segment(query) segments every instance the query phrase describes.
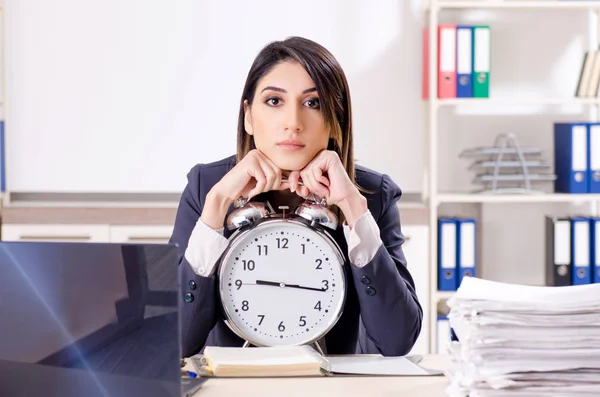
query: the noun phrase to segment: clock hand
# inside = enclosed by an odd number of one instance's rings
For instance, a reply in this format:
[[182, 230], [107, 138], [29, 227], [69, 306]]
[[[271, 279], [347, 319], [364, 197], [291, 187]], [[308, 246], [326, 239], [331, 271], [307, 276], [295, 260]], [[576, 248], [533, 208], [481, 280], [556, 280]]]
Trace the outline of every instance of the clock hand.
[[277, 282], [261, 280], [256, 280], [256, 284], [259, 285], [278, 286], [282, 288], [293, 288], [311, 290], [323, 292], [327, 291], [326, 290], [321, 288], [317, 288], [302, 286], [295, 284], [288, 284], [281, 282]]

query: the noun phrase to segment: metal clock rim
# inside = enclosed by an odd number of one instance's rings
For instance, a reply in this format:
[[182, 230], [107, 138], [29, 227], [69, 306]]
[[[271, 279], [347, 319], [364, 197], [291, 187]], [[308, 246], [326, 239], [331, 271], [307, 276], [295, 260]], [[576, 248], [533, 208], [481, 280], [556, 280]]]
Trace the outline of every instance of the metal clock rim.
[[233, 250], [237, 245], [234, 241], [240, 241], [248, 233], [266, 224], [284, 222], [294, 223], [307, 228], [316, 233], [331, 247], [340, 265], [342, 283], [343, 281], [342, 292], [343, 298], [341, 299], [340, 308], [332, 319], [327, 327], [315, 337], [289, 346], [310, 344], [314, 343], [327, 334], [339, 321], [344, 310], [348, 294], [347, 289], [348, 283], [346, 273], [344, 268], [345, 262], [343, 253], [339, 245], [326, 229], [318, 225], [312, 225], [305, 219], [299, 216], [292, 214], [283, 218], [278, 214], [274, 214], [259, 220], [253, 224], [245, 226], [235, 231], [230, 237], [234, 244], [229, 244], [219, 261], [218, 270], [219, 295], [225, 323], [237, 336], [255, 346], [262, 347], [271, 346], [260, 343], [246, 335], [241, 330], [234, 322], [232, 314], [223, 303], [225, 296], [225, 284], [223, 277], [224, 264], [231, 256]]

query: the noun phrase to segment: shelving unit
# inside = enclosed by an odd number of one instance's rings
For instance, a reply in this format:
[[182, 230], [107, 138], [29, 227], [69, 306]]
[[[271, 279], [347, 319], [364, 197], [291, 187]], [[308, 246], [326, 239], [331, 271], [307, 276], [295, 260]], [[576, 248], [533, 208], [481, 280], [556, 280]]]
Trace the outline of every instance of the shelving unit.
[[[429, 314], [429, 352], [436, 352], [438, 303], [451, 297], [453, 292], [437, 291], [437, 221], [439, 214], [439, 205], [447, 204], [521, 203], [525, 204], [540, 203], [578, 203], [589, 204], [591, 213], [596, 215], [600, 198], [600, 194], [540, 194], [526, 195], [504, 194], [478, 194], [443, 192], [438, 191], [438, 119], [440, 109], [459, 106], [545, 106], [579, 105], [588, 106], [590, 122], [597, 120], [600, 107], [600, 98], [541, 98], [495, 97], [490, 92], [490, 98], [477, 98], [437, 99], [437, 60], [438, 46], [436, 30], [440, 20], [438, 14], [447, 10], [459, 11], [463, 10], [492, 9], [500, 11], [505, 10], [554, 10], [559, 12], [569, 10], [588, 12], [590, 23], [589, 29], [590, 35], [589, 49], [595, 48], [599, 42], [598, 15], [600, 8], [600, 1], [541, 0], [537, 1], [495, 0], [448, 1], [440, 0], [430, 0], [426, 8], [427, 17], [426, 22], [430, 28], [429, 41], [429, 89], [428, 100], [424, 101], [426, 111], [425, 142], [425, 175], [424, 200], [429, 209], [429, 261], [430, 265], [429, 308], [424, 308]], [[493, 21], [489, 23], [493, 33]], [[492, 82], [494, 77], [492, 64]]]
[[[0, 148], [0, 172], [6, 179], [6, 163], [7, 165], [6, 157], [7, 153], [6, 146], [6, 102], [7, 82], [6, 63], [5, 59], [6, 55], [6, 23], [5, 2], [4, 0], [0, 0], [0, 77], [1, 81], [0, 100], [0, 120], [3, 124], [4, 130], [4, 135], [2, 145]], [[0, 190], [0, 209], [1, 209], [6, 198], [6, 194]]]

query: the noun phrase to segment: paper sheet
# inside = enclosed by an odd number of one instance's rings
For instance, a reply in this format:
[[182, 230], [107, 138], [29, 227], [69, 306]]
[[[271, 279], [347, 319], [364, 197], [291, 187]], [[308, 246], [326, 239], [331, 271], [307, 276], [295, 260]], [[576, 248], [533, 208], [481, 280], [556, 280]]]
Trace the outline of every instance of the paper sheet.
[[351, 356], [328, 356], [327, 359], [330, 363], [332, 372], [338, 374], [369, 375], [421, 376], [436, 375], [442, 375], [442, 372], [423, 368], [416, 364], [412, 361], [405, 357], [386, 357], [373, 355]]

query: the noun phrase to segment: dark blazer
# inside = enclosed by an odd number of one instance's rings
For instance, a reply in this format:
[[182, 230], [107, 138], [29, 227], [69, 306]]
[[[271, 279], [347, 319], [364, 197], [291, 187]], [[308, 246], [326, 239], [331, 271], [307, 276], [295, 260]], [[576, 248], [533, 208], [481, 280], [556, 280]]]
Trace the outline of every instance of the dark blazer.
[[[401, 189], [387, 176], [358, 165], [356, 169], [356, 183], [374, 194], [365, 194], [369, 208], [380, 229], [383, 244], [371, 262], [360, 268], [350, 264], [348, 260], [348, 249], [342, 224], [332, 234], [345, 255], [348, 286], [346, 302], [342, 316], [325, 338], [327, 354], [381, 354], [385, 356], [407, 355], [420, 333], [423, 313], [416, 294], [414, 282], [406, 266], [406, 260], [402, 250], [404, 238], [401, 232], [400, 217], [396, 203], [401, 196]], [[194, 166], [188, 174], [188, 183], [183, 192], [178, 208], [171, 242], [178, 244], [179, 273], [181, 288], [180, 306], [181, 310], [182, 355], [186, 357], [201, 352], [205, 345], [230, 346], [242, 346], [244, 341], [232, 332], [223, 321], [218, 292], [218, 276], [202, 277], [195, 274], [184, 256], [190, 235], [202, 211], [205, 198], [210, 189], [235, 165], [235, 155], [219, 161]]]

